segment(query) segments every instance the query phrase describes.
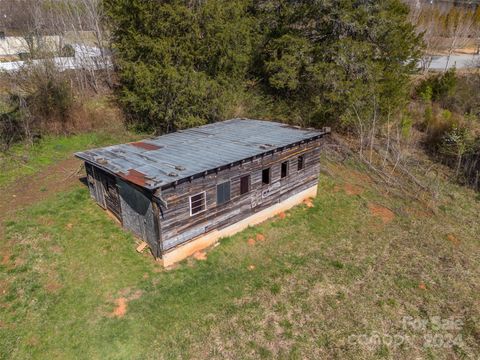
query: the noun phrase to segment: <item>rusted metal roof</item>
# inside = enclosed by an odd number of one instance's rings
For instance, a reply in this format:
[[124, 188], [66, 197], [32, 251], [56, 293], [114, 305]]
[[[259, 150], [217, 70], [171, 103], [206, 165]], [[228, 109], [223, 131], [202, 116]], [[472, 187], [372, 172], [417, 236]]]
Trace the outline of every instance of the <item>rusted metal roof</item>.
[[329, 129], [318, 130], [314, 129], [303, 129], [280, 123], [247, 119], [232, 119], [195, 128], [180, 131], [141, 141], [95, 149], [76, 153], [76, 156], [94, 165], [146, 189], [152, 190], [170, 185], [179, 181], [203, 174], [258, 156], [299, 143], [316, 139], [328, 133]]

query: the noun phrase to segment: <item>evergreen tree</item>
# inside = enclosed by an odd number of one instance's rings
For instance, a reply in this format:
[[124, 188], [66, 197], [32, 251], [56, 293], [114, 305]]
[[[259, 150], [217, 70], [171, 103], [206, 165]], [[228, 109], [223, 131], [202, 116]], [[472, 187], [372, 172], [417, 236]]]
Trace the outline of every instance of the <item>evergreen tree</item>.
[[273, 104], [273, 111], [267, 104], [263, 115], [316, 126], [327, 123], [350, 122], [354, 113], [371, 111], [372, 98], [380, 111], [387, 112], [398, 108], [406, 98], [409, 75], [414, 71], [419, 55], [420, 40], [407, 18], [409, 9], [398, 0], [229, 0], [104, 0], [111, 23], [116, 62], [121, 83], [120, 98], [131, 121], [139, 127], [164, 132], [222, 119], [232, 105], [233, 95], [245, 93], [245, 84], [258, 84], [250, 91], [269, 104]]
[[306, 1], [264, 0], [257, 3], [257, 10], [261, 15], [264, 38], [260, 56], [256, 64], [257, 74], [263, 80], [268, 92], [278, 98], [288, 101], [292, 109], [297, 109], [306, 123], [316, 126], [326, 122], [333, 123], [339, 120], [350, 121], [354, 104], [357, 110], [364, 108], [369, 109], [372, 104], [371, 99], [375, 96], [377, 105], [385, 111], [398, 107], [405, 98], [410, 74], [414, 71], [419, 54], [420, 38], [415, 34], [413, 26], [407, 21], [408, 7], [396, 0], [374, 1], [342, 0]]
[[225, 106], [228, 106], [228, 95], [235, 87], [240, 87], [251, 56], [253, 22], [246, 9], [249, 1], [241, 0], [189, 1], [173, 0], [169, 1], [147, 0], [104, 0], [111, 23], [115, 56], [121, 83], [120, 98], [130, 121], [141, 129], [168, 132], [221, 119]]

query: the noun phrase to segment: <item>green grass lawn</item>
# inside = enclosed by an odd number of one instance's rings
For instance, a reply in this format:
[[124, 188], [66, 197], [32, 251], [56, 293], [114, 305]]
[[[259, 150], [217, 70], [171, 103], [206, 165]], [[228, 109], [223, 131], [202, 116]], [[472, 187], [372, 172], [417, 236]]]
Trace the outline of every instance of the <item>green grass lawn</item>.
[[[120, 229], [89, 197], [87, 188], [79, 187], [30, 208], [6, 224], [6, 233], [13, 246], [0, 265], [0, 358], [78, 359], [263, 358], [426, 358], [473, 357], [480, 352], [479, 260], [480, 254], [480, 203], [471, 191], [448, 184], [438, 214], [432, 216], [410, 201], [383, 196], [365, 181], [362, 194], [348, 195], [343, 189], [348, 178], [322, 176], [314, 208], [299, 206], [289, 212], [285, 220], [275, 219], [226, 239], [209, 252], [207, 261], [187, 260], [172, 270], [163, 270], [149, 256], [136, 253], [133, 237]], [[380, 204], [394, 211], [395, 217], [388, 225], [370, 213], [368, 205]], [[458, 329], [446, 331], [437, 328], [428, 320], [436, 316], [445, 319], [455, 316], [461, 321]], [[398, 345], [365, 341], [376, 335], [402, 336], [407, 340]], [[462, 340], [452, 344], [428, 347], [429, 336], [445, 339], [448, 334]], [[406, 316], [427, 321], [426, 329], [415, 329], [402, 323]], [[127, 306], [124, 317], [113, 316], [119, 298], [125, 298]], [[267, 240], [248, 246], [247, 240], [258, 233], [264, 234]]]
[[102, 131], [100, 132], [93, 132], [67, 136], [46, 136], [33, 145], [27, 146], [23, 143], [16, 144], [5, 154], [0, 153], [0, 187], [7, 185], [24, 176], [33, 174], [48, 166], [71, 156], [73, 152], [127, 141], [137, 139], [139, 135], [133, 135], [125, 131], [110, 132]]

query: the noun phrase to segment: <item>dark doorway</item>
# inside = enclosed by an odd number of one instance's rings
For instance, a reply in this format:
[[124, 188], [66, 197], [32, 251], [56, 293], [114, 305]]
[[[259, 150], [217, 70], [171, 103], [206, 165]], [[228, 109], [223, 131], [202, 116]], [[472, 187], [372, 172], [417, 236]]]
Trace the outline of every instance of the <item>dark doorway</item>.
[[119, 193], [116, 181], [114, 177], [108, 173], [104, 173], [102, 177], [103, 179], [103, 183], [105, 195], [105, 202], [107, 209], [111, 211], [120, 221], [122, 221], [121, 210], [121, 206]]

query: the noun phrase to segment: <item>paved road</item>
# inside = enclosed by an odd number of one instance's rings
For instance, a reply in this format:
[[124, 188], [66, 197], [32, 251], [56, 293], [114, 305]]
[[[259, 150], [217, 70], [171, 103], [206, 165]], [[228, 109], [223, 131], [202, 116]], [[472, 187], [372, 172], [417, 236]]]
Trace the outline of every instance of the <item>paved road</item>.
[[[449, 60], [447, 56], [432, 56], [429, 63], [427, 65], [428, 68], [432, 70], [442, 70], [449, 69], [455, 67], [458, 69], [462, 69], [480, 67], [480, 55], [473, 55], [465, 54], [463, 55], [452, 55]], [[446, 66], [448, 62], [448, 67]]]

